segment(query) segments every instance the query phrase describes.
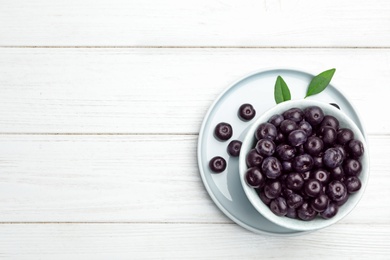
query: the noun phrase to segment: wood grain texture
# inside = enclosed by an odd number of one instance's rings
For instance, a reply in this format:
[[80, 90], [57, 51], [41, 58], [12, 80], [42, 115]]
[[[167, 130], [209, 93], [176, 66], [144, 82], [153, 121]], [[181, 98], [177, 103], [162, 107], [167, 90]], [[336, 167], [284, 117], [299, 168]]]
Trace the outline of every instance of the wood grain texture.
[[315, 2], [308, 0], [257, 0], [233, 1], [204, 0], [192, 1], [168, 0], [163, 1], [139, 0], [126, 1], [122, 0], [89, 0], [85, 1], [69, 0], [55, 1], [45, 0], [35, 1], [8, 0], [0, 2], [0, 45], [5, 46], [261, 46], [265, 47], [316, 46], [367, 46], [390, 47], [390, 2], [386, 0], [365, 1], [359, 0], [338, 1], [334, 0]]
[[385, 93], [390, 75], [390, 50], [384, 49], [225, 49], [160, 49], [156, 48], [136, 49], [16, 49], [1, 48], [0, 53], [0, 133], [181, 133], [197, 134], [207, 110], [217, 96], [232, 83], [252, 71], [269, 67], [285, 67], [310, 68], [315, 74], [334, 66], [337, 70], [332, 82], [346, 93], [361, 115], [369, 134], [390, 134], [390, 118], [371, 111], [387, 111], [387, 95], [377, 93]]
[[299, 237], [273, 237], [256, 235], [242, 229], [235, 225], [225, 224], [212, 225], [204, 224], [61, 224], [26, 225], [22, 224], [1, 224], [0, 229], [0, 257], [29, 259], [33, 258], [46, 259], [91, 259], [141, 259], [257, 259], [260, 255], [262, 259], [312, 259], [313, 254], [318, 259], [365, 259], [369, 258], [386, 259], [390, 253], [390, 234], [388, 225], [339, 225]]
[[[0, 140], [0, 222], [94, 222], [191, 223], [232, 223], [216, 207], [205, 190], [198, 172], [196, 157], [196, 146], [197, 136], [99, 136], [61, 136], [1, 135]], [[371, 136], [369, 139], [371, 151], [371, 179], [363, 199], [350, 215], [341, 222], [351, 224], [389, 224], [390, 214], [390, 201], [383, 199], [390, 197], [390, 177], [386, 163], [388, 155], [387, 150], [390, 144], [390, 136]]]

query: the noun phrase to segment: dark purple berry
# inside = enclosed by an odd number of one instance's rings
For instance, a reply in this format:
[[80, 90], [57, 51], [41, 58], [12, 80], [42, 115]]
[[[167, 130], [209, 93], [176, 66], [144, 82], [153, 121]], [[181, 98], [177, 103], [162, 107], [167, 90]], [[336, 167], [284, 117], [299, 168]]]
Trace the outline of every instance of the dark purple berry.
[[298, 172], [301, 173], [312, 170], [313, 164], [313, 159], [310, 155], [306, 154], [304, 154], [295, 157], [292, 162], [293, 169]]
[[328, 196], [324, 194], [320, 194], [319, 196], [314, 199], [313, 200], [311, 204], [311, 205], [315, 211], [320, 212], [321, 212], [325, 211], [328, 206], [329, 200]]
[[285, 138], [286, 139], [284, 135], [282, 134], [284, 133], [278, 132], [276, 138], [275, 136], [275, 140], [274, 141], [279, 144], [285, 142]]
[[244, 104], [242, 105], [241, 105], [238, 111], [239, 117], [241, 119], [244, 121], [248, 121], [254, 118], [256, 114], [256, 111], [251, 104]]
[[322, 152], [317, 156], [313, 156], [314, 167], [316, 168], [320, 168], [324, 167], [323, 160], [323, 154]]
[[287, 188], [288, 188], [295, 191], [299, 190], [303, 187], [304, 183], [304, 181], [303, 176], [299, 173], [293, 172], [288, 174], [286, 180], [286, 184]]
[[327, 126], [324, 126], [320, 128], [320, 136], [322, 136], [322, 141], [323, 139], [324, 144], [329, 146], [334, 144], [336, 140], [337, 136], [337, 133], [335, 129], [331, 127]]
[[360, 190], [361, 186], [361, 182], [359, 178], [355, 176], [350, 176], [352, 177], [348, 177], [345, 181], [345, 184], [347, 188], [348, 193], [352, 194]]
[[320, 168], [311, 172], [311, 178], [317, 180], [324, 185], [328, 183], [330, 179], [330, 173], [324, 169]]
[[288, 119], [283, 121], [282, 122], [280, 125], [280, 130], [283, 134], [287, 135], [291, 132], [298, 129], [298, 126], [295, 121], [289, 120]]
[[288, 207], [287, 210], [286, 217], [294, 219], [297, 219], [298, 218], [297, 214], [296, 209], [295, 209]]
[[287, 119], [291, 120], [297, 123], [301, 121], [302, 121], [303, 117], [303, 111], [301, 109], [297, 108], [292, 108], [290, 109], [289, 109], [283, 113], [284, 118]]
[[317, 197], [320, 193], [322, 190], [322, 186], [321, 182], [315, 179], [310, 179], [306, 181], [304, 185], [305, 192], [308, 196], [313, 197]]
[[347, 154], [345, 149], [344, 146], [340, 145], [341, 144], [337, 144], [332, 148], [338, 149], [342, 155], [343, 161], [347, 156]]
[[295, 157], [296, 152], [295, 148], [292, 147], [286, 144], [282, 144], [278, 146], [277, 145], [276, 152], [277, 154], [281, 160], [286, 161], [290, 160]]
[[231, 138], [233, 134], [233, 130], [231, 125], [227, 123], [223, 122], [220, 123], [216, 125], [214, 132], [215, 137], [221, 141], [225, 141]]
[[338, 166], [330, 170], [330, 176], [332, 180], [341, 180], [343, 179], [345, 175], [344, 176], [344, 171], [342, 166]]
[[288, 196], [289, 196], [294, 193], [293, 190], [286, 188], [282, 188], [282, 196], [286, 198], [287, 201]]
[[227, 148], [227, 151], [230, 156], [234, 157], [238, 157], [240, 153], [242, 142], [238, 140], [234, 140], [230, 142]]
[[310, 179], [311, 175], [310, 177], [311, 174], [311, 171], [307, 171], [302, 173], [301, 173], [304, 180], [304, 181], [308, 181], [306, 180]]
[[268, 121], [268, 123], [270, 123], [274, 125], [275, 127], [279, 127], [281, 123], [284, 119], [284, 117], [283, 116], [279, 114], [276, 114], [272, 116]]
[[353, 176], [359, 176], [361, 172], [362, 168], [362, 167], [359, 161], [354, 159], [347, 159], [344, 164], [343, 166], [344, 172], [346, 175]]
[[326, 150], [323, 157], [323, 162], [325, 166], [331, 169], [341, 165], [342, 161], [343, 161], [343, 157], [340, 151], [341, 150], [339, 150], [335, 148], [330, 148]]
[[328, 184], [326, 192], [328, 196], [332, 201], [336, 202], [344, 200], [347, 195], [347, 189], [345, 185], [341, 182], [337, 180], [335, 180]]
[[321, 108], [317, 106], [312, 106], [310, 107], [306, 107], [308, 108], [304, 109], [305, 120], [309, 122], [312, 126], [316, 126], [320, 124], [324, 118], [324, 114]]
[[337, 134], [337, 142], [342, 145], [344, 145], [354, 138], [354, 134], [351, 129], [345, 128], [340, 128]]
[[302, 155], [306, 153], [303, 145], [300, 145], [296, 147], [297, 151], [297, 155]]
[[246, 182], [250, 187], [255, 188], [262, 188], [265, 184], [265, 178], [258, 167], [252, 167], [247, 170], [245, 174], [245, 178]]
[[255, 148], [257, 152], [261, 155], [265, 156], [269, 156], [273, 155], [276, 149], [276, 146], [274, 142], [268, 139], [260, 139], [257, 143]]
[[282, 187], [280, 182], [278, 181], [274, 181], [265, 185], [264, 190], [265, 195], [270, 199], [274, 199], [280, 196], [281, 195]]
[[259, 125], [255, 133], [255, 136], [257, 140], [264, 139], [274, 140], [275, 139], [277, 135], [277, 131], [276, 127], [272, 124], [268, 123], [263, 123]]
[[303, 203], [301, 207], [297, 209], [297, 214], [300, 219], [306, 221], [312, 220], [316, 217], [317, 213], [306, 201], [305, 203]]
[[298, 126], [300, 130], [302, 130], [307, 134], [305, 135], [310, 136], [312, 133], [312, 126], [306, 121], [301, 121]]
[[303, 198], [299, 194], [293, 193], [289, 195], [287, 199], [287, 203], [288, 207], [296, 209], [300, 207], [304, 202]]
[[338, 207], [335, 203], [331, 202], [330, 202], [327, 207], [324, 211], [320, 213], [320, 216], [325, 219], [329, 219], [333, 217], [337, 214], [338, 210]]
[[364, 148], [362, 142], [358, 140], [354, 139], [350, 141], [349, 140], [347, 147], [348, 151], [354, 158], [358, 158], [363, 155], [364, 151]]
[[227, 164], [225, 159], [219, 156], [215, 156], [217, 157], [212, 158], [209, 163], [209, 168], [215, 173], [219, 173], [223, 172], [226, 168]]
[[346, 196], [341, 199], [340, 200], [335, 202], [339, 207], [345, 204], [349, 198], [349, 194], [347, 193], [346, 192]]
[[285, 172], [291, 172], [292, 170], [292, 165], [291, 161], [283, 161], [281, 162], [282, 166], [282, 171]]
[[279, 197], [271, 201], [270, 206], [269, 206], [271, 210], [275, 215], [279, 216], [283, 216], [287, 214], [287, 205], [286, 201], [283, 197]]
[[246, 157], [246, 163], [248, 167], [261, 166], [261, 165], [263, 161], [263, 156], [257, 153], [256, 149], [251, 149], [248, 153]]
[[281, 174], [282, 166], [280, 162], [277, 158], [273, 157], [268, 157], [266, 158], [265, 158], [262, 164], [261, 170], [267, 177], [271, 179], [275, 179], [279, 177]]
[[295, 146], [293, 147], [299, 146], [305, 143], [307, 139], [307, 137], [306, 133], [302, 130], [295, 130], [291, 132], [290, 133], [288, 136], [288, 141], [290, 145]]
[[339, 122], [335, 117], [330, 115], [326, 115], [322, 121], [321, 126], [321, 127], [328, 126], [333, 128], [337, 131], [339, 127]]
[[269, 205], [271, 201], [271, 199], [266, 196], [264, 192], [265, 191], [260, 191], [260, 189], [256, 189], [256, 191], [258, 195], [264, 204]]
[[314, 156], [318, 155], [323, 149], [324, 147], [323, 141], [318, 137], [313, 136], [309, 137], [304, 145], [305, 151], [309, 154], [313, 156]]

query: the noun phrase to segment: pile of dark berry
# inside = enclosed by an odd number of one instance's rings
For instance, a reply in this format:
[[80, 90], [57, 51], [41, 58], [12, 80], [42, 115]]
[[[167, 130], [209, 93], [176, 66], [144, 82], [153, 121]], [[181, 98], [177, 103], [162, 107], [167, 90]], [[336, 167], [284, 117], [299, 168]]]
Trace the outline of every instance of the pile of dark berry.
[[358, 177], [362, 169], [360, 159], [364, 152], [363, 144], [354, 138], [354, 134], [349, 128], [340, 128], [338, 119], [330, 115], [325, 115], [320, 107], [310, 106], [302, 110], [298, 108], [291, 108], [283, 113], [272, 116], [267, 123], [260, 124], [255, 132], [255, 136], [257, 141], [252, 150], [246, 155], [246, 161], [248, 168], [245, 175], [245, 179], [248, 185], [255, 188], [261, 200], [267, 205], [274, 214], [307, 221], [314, 219], [318, 215], [325, 219], [333, 218], [338, 213], [338, 208], [346, 202], [350, 195], [358, 191], [361, 187], [361, 182]]

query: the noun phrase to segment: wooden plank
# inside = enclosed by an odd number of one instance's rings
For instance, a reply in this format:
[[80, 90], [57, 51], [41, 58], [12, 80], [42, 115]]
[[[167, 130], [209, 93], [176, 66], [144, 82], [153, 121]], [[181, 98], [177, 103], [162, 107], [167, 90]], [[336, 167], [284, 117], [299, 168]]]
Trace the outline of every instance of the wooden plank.
[[184, 259], [246, 259], [261, 255], [261, 259], [296, 259], [309, 258], [313, 255], [320, 259], [340, 258], [365, 259], [369, 258], [386, 259], [390, 253], [390, 240], [389, 225], [337, 225], [307, 235], [296, 237], [274, 237], [257, 235], [246, 231], [235, 225], [223, 224], [83, 224], [1, 224], [0, 229], [0, 256], [15, 259], [33, 258], [46, 259], [67, 259], [72, 258], [95, 259]]
[[374, 134], [390, 133], [390, 118], [371, 111], [387, 111], [387, 95], [381, 94], [386, 88], [390, 74], [390, 50], [356, 49], [214, 49], [54, 49], [14, 49], [0, 48], [0, 133], [185, 133], [196, 134], [199, 130], [202, 119], [214, 99], [230, 84], [252, 71], [267, 67], [294, 67], [312, 70], [316, 73], [334, 67], [338, 69], [332, 82], [342, 90], [357, 107], [369, 133]]
[[[205, 190], [198, 172], [196, 157], [196, 136], [150, 136], [146, 135], [124, 136], [50, 136], [0, 135], [0, 222], [115, 222], [218, 223], [232, 223], [216, 207]], [[386, 163], [390, 144], [390, 136], [374, 136], [369, 138], [371, 151], [371, 177], [367, 191], [359, 205], [342, 223], [388, 224], [390, 217], [390, 202], [382, 198], [390, 197], [390, 189], [383, 188], [390, 185], [390, 177]]]
[[153, 1], [135, 0], [131, 1], [117, 0], [79, 1], [75, 0], [57, 1], [35, 1], [7, 0], [0, 3], [0, 45], [5, 46], [261, 46], [265, 47], [338, 46], [363, 46], [390, 47], [389, 26], [390, 3], [386, 0], [367, 1], [359, 0], [338, 1], [334, 0], [315, 2], [308, 0], [283, 0], [279, 1], [257, 0], [234, 1], [202, 0], [186, 2], [177, 0]]

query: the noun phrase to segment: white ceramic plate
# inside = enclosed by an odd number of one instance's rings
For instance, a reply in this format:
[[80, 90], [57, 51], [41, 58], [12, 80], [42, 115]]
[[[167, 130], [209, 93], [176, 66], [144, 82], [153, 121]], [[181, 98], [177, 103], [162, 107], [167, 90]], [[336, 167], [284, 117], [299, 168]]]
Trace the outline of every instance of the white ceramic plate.
[[[290, 88], [292, 99], [302, 99], [305, 95], [308, 86], [314, 75], [306, 72], [290, 69], [273, 69], [255, 72], [235, 82], [220, 95], [211, 106], [204, 119], [200, 130], [198, 144], [198, 164], [203, 183], [211, 198], [224, 214], [241, 226], [256, 233], [288, 236], [302, 234], [303, 232], [287, 229], [274, 224], [262, 216], [251, 204], [246, 196], [241, 184], [239, 173], [238, 157], [230, 157], [227, 153], [226, 149], [229, 142], [235, 139], [243, 141], [246, 132], [252, 124], [263, 113], [275, 105], [273, 93], [276, 79], [278, 75], [282, 76]], [[354, 108], [344, 95], [331, 84], [324, 92], [309, 98], [328, 103], [335, 103], [339, 105], [342, 111], [350, 117], [360, 129], [364, 137], [366, 136], [360, 119]], [[221, 122], [227, 122], [233, 126], [233, 135], [231, 139], [225, 142], [221, 142], [215, 139], [213, 132], [216, 125]], [[238, 108], [244, 103], [251, 103], [256, 110], [256, 117], [248, 122], [241, 121], [237, 115]], [[210, 171], [208, 163], [215, 156], [223, 156], [227, 162], [227, 167], [225, 171], [219, 174], [215, 174]]]

